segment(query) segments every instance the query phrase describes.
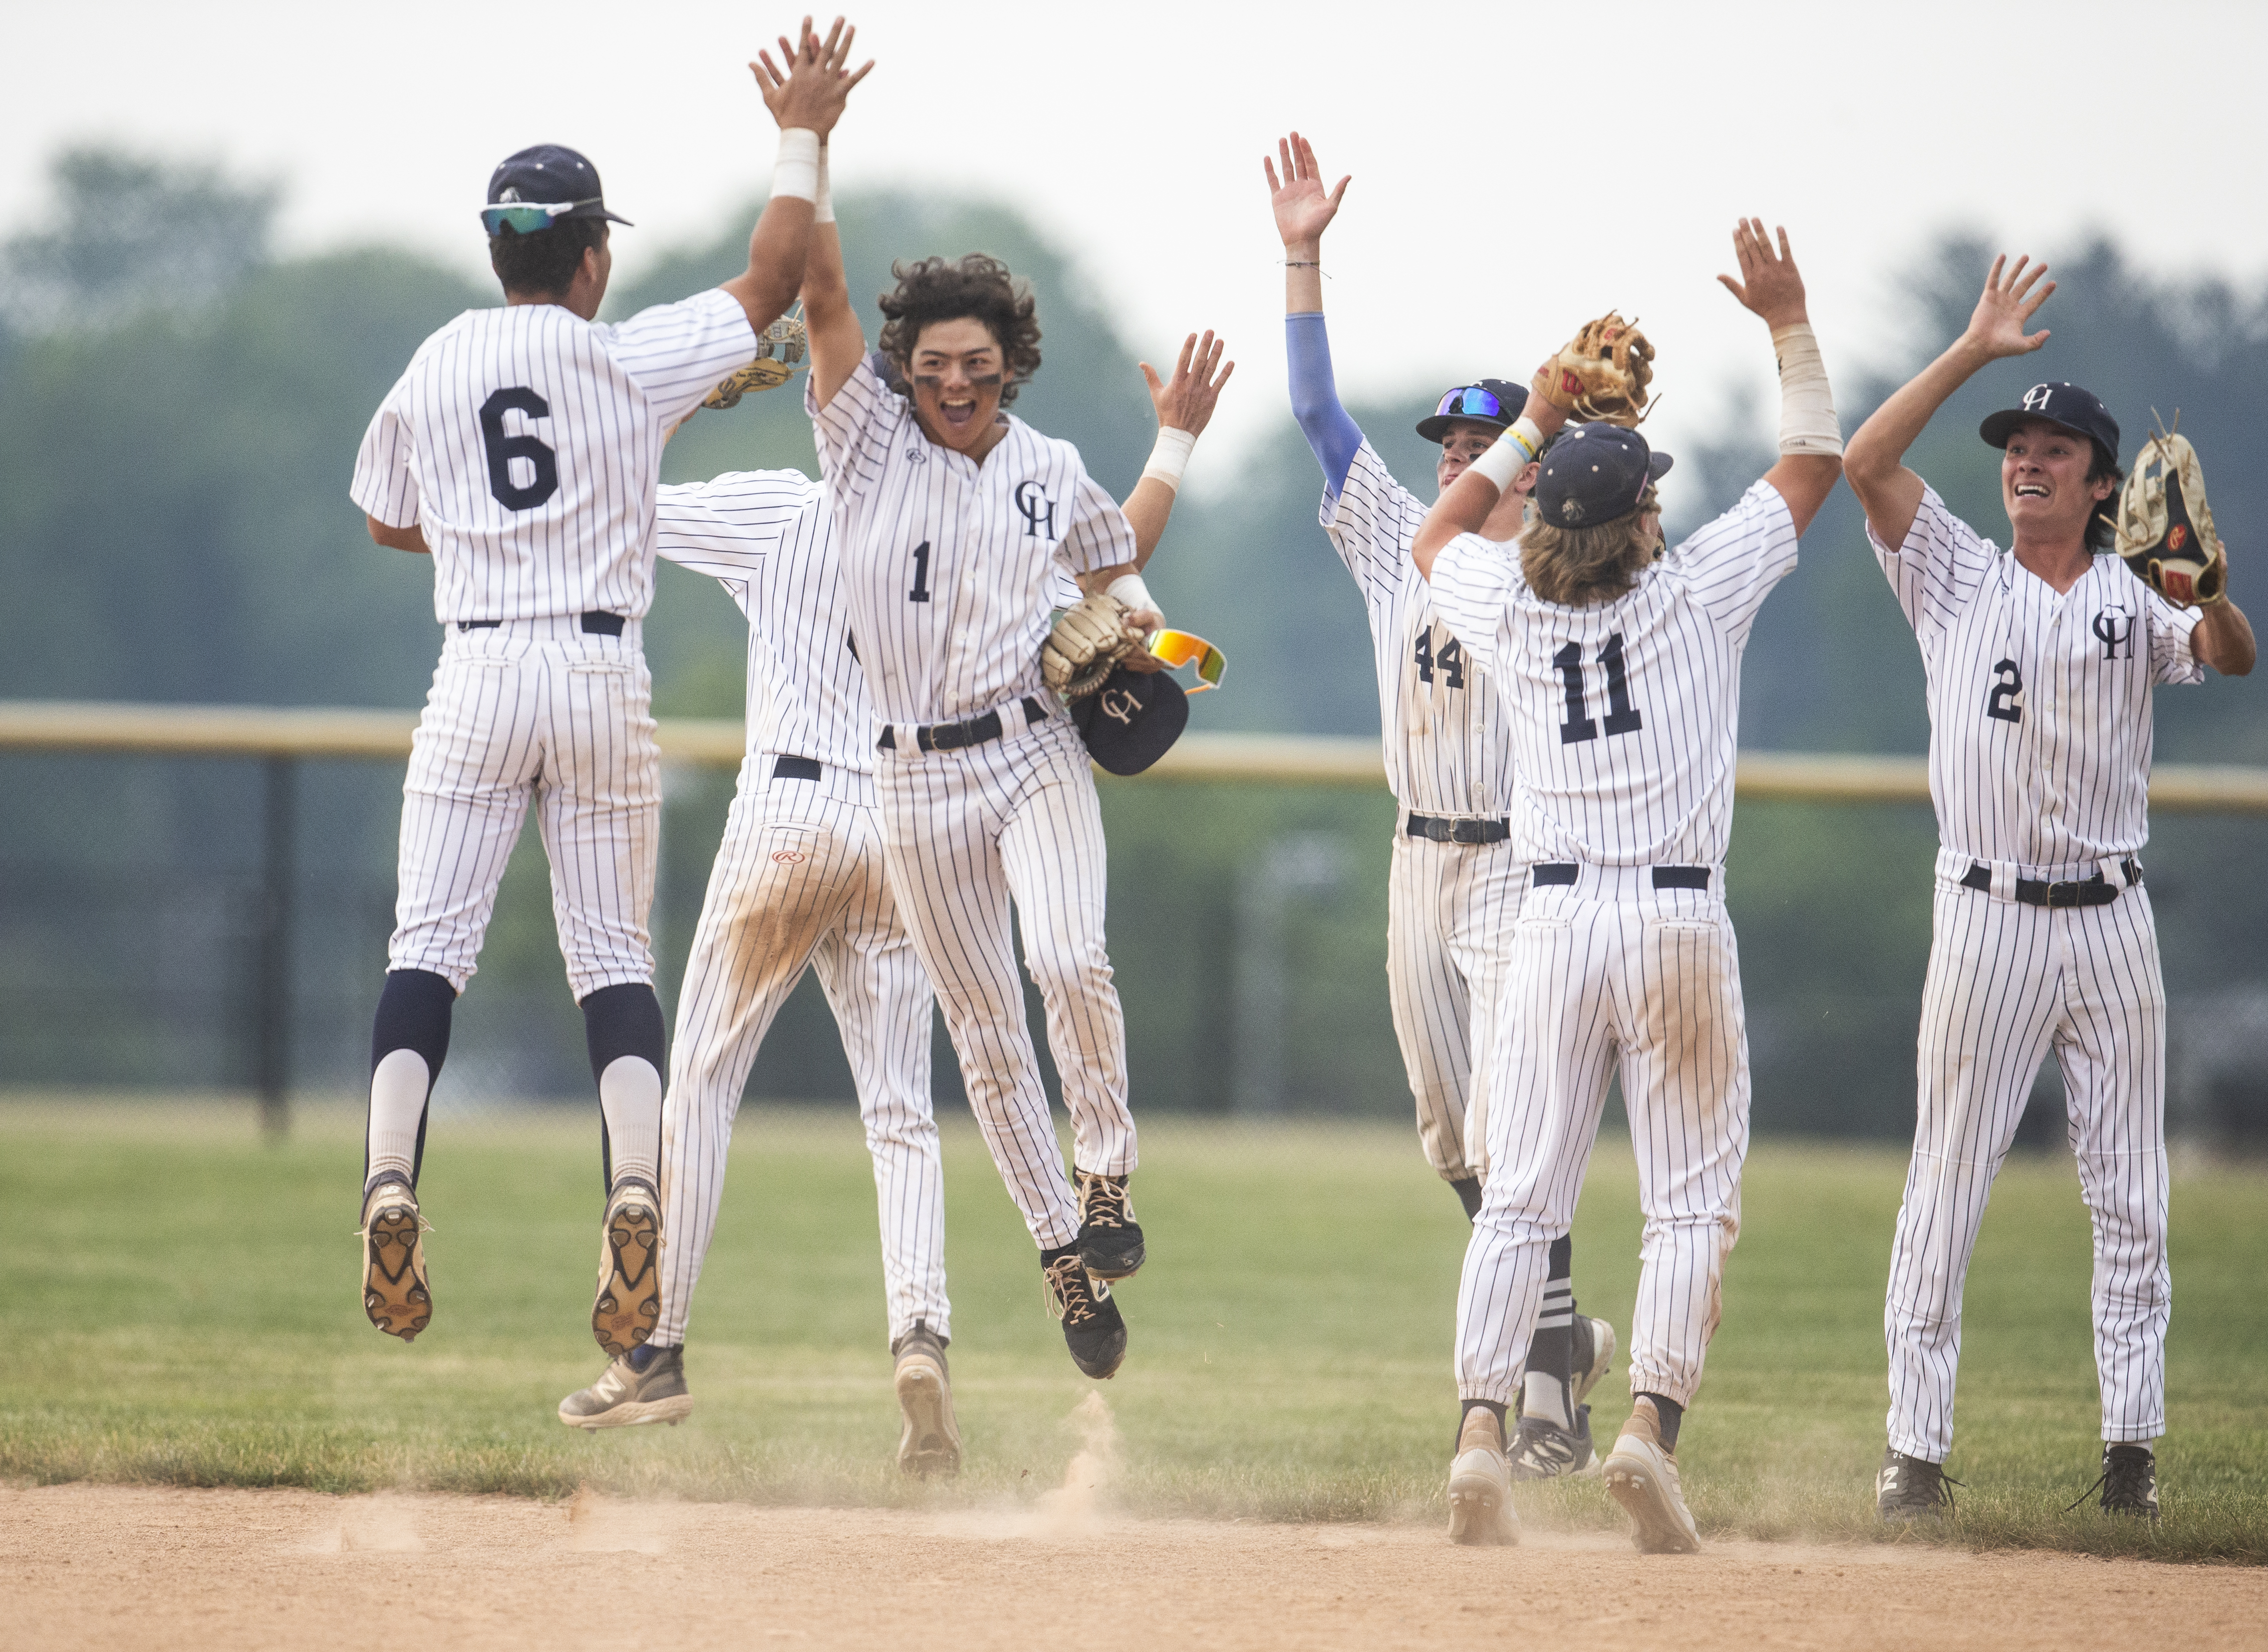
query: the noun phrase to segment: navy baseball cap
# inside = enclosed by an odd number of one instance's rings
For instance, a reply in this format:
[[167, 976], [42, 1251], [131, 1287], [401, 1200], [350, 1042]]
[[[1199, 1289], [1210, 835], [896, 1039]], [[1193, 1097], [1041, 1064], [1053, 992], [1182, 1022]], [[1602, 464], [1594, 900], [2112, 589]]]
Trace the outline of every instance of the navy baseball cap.
[[498, 164], [490, 180], [487, 200], [490, 206], [523, 202], [542, 204], [575, 203], [571, 210], [556, 215], [560, 217], [598, 217], [630, 225], [630, 221], [606, 208], [599, 174], [591, 162], [579, 152], [562, 145], [539, 144], [520, 151]]
[[1442, 442], [1452, 421], [1462, 420], [1487, 424], [1500, 430], [1509, 428], [1521, 414], [1528, 392], [1525, 387], [1500, 378], [1486, 378], [1453, 388], [1442, 396], [1433, 415], [1418, 422], [1416, 432], [1429, 442]]
[[1094, 761], [1109, 773], [1122, 776], [1139, 774], [1152, 765], [1177, 740], [1189, 718], [1185, 689], [1169, 672], [1136, 673], [1121, 665], [1114, 669], [1099, 691], [1071, 702], [1071, 716]]
[[1645, 439], [1634, 430], [1601, 421], [1566, 426], [1545, 449], [1533, 496], [1541, 519], [1554, 526], [1571, 528], [1595, 526], [1618, 519], [1635, 511], [1646, 487], [1669, 472], [1674, 462], [1671, 455], [1653, 452]]
[[2025, 393], [2020, 407], [1993, 413], [1980, 423], [1980, 436], [1989, 444], [2004, 450], [2016, 425], [2028, 419], [2042, 419], [2091, 439], [2107, 452], [2110, 465], [2117, 466], [2120, 444], [2120, 429], [2099, 398], [2082, 387], [2064, 381], [2036, 385]]

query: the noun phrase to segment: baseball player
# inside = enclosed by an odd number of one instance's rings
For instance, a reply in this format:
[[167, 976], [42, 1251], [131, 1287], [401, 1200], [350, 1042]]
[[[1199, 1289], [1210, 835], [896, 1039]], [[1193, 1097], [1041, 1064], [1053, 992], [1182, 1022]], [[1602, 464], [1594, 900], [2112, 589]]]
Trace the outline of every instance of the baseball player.
[[[1123, 1017], [1104, 945], [1105, 847], [1091, 767], [1076, 729], [1041, 676], [1060, 569], [1090, 594], [1108, 590], [1145, 633], [1163, 623], [1138, 573], [1142, 548], [1124, 511], [1089, 479], [1074, 448], [1035, 431], [1005, 410], [1040, 363], [1034, 301], [997, 261], [980, 255], [898, 267], [880, 345], [911, 392], [897, 394], [874, 372], [828, 229], [803, 291], [814, 364], [806, 389], [828, 495], [843, 597], [874, 709], [874, 788], [883, 860], [900, 916], [940, 1000], [972, 1107], [1036, 1245], [1047, 1289], [1075, 1362], [1091, 1377], [1109, 1377], [1123, 1360], [1127, 1328], [1108, 1286], [1139, 1268], [1145, 1247], [1127, 1191], [1137, 1149], [1127, 1096]], [[1077, 1197], [1066, 1181], [1027, 1024], [1010, 930], [1012, 897], [1073, 1126]], [[1165, 429], [1145, 475], [1176, 488], [1194, 437]]]
[[379, 544], [433, 555], [436, 610], [447, 635], [409, 761], [401, 833], [397, 924], [375, 1024], [362, 1236], [364, 1307], [376, 1326], [407, 1341], [426, 1327], [433, 1312], [416, 1193], [429, 1096], [446, 1050], [453, 1000], [473, 973], [501, 873], [532, 800], [549, 857], [559, 937], [600, 1090], [608, 1200], [593, 1331], [608, 1353], [624, 1353], [650, 1334], [657, 1311], [658, 1172], [663, 1034], [647, 934], [659, 825], [658, 762], [639, 625], [651, 603], [656, 473], [665, 433], [757, 349], [756, 334], [792, 304], [811, 231], [818, 148], [865, 70], [844, 72], [853, 33], [838, 21], [823, 43], [806, 33], [784, 85], [766, 90], [782, 130], [772, 196], [752, 235], [748, 268], [720, 289], [608, 326], [593, 323], [611, 269], [608, 209], [590, 161], [555, 144], [520, 151], [495, 169], [482, 217], [505, 305], [462, 314], [424, 341], [373, 419], [358, 456], [351, 491]]
[[1602, 1465], [1609, 1490], [1635, 1519], [1637, 1546], [1649, 1553], [1698, 1548], [1673, 1454], [1716, 1319], [1723, 1260], [1735, 1236], [1750, 1094], [1734, 936], [1724, 907], [1723, 865], [1733, 800], [1740, 661], [1761, 602], [1794, 564], [1798, 541], [1839, 474], [1839, 431], [1785, 231], [1775, 252], [1758, 221], [1734, 230], [1742, 279], [1719, 279], [1771, 328], [1783, 390], [1781, 459], [1733, 508], [1672, 550], [1662, 550], [1654, 484], [1670, 466], [1632, 430], [1603, 421], [1570, 424], [1544, 458], [1517, 554], [1479, 533], [1513, 481], [1572, 407], [1597, 405], [1580, 375], [1609, 369], [1585, 341], [1614, 341], [1614, 371], [1628, 377], [1640, 352], [1617, 317], [1592, 326], [1539, 375], [1521, 419], [1443, 492], [1410, 549], [1440, 613], [1491, 679], [1508, 715], [1519, 786], [1513, 797], [1513, 846], [1530, 877], [1515, 929], [1486, 1121], [1488, 1172], [1459, 1291], [1455, 1362], [1462, 1422], [1449, 1481], [1453, 1539], [1471, 1544], [1515, 1540], [1502, 1431], [1543, 1291], [1550, 1244], [1567, 1231], [1610, 1079], [1619, 1066], [1645, 1213], [1642, 1272], [1631, 1331], [1632, 1413]]
[[1968, 327], [1942, 356], [1884, 403], [1852, 439], [1848, 474], [1867, 513], [1870, 540], [1923, 652], [1932, 729], [1929, 777], [1941, 837], [1918, 1054], [1918, 1125], [1888, 1280], [1889, 1440], [1876, 1482], [1878, 1514], [1888, 1522], [1933, 1516], [1946, 1507], [1963, 1281], [1993, 1178], [2007, 1152], [2043, 1058], [2052, 1050], [2066, 1081], [2071, 1139], [2094, 1231], [2093, 1318], [2102, 1406], [2103, 1509], [2156, 1517], [2154, 1440], [2164, 1430], [2163, 1345], [2169, 1309], [2163, 1104], [2165, 1002], [2152, 910], [2137, 856], [2146, 838], [2154, 686], [2250, 672], [2256, 651], [2249, 621], [2223, 592], [2196, 611], [2170, 603], [2111, 555], [2120, 428], [2093, 394], [2070, 383], [2041, 384], [1981, 424], [1983, 440], [2001, 451], [2002, 501], [2013, 537], [2006, 551], [1977, 534], [1901, 459], [1948, 397], [1989, 362], [2039, 349], [2050, 335], [2024, 330], [2051, 291], [2043, 266], [1996, 260]]
[[[796, 470], [742, 472], [659, 491], [658, 554], [722, 581], [750, 619], [747, 718], [749, 744], [681, 995], [663, 1120], [661, 1182], [666, 1231], [659, 1321], [652, 1340], [612, 1362], [597, 1383], [561, 1403], [562, 1422], [587, 1428], [681, 1420], [691, 1411], [681, 1358], [689, 1302], [716, 1226], [733, 1115], [765, 1032], [806, 968], [814, 966], [845, 1039], [875, 1171], [895, 1386], [904, 1419], [898, 1462], [909, 1474], [956, 1473], [961, 1455], [946, 1350], [952, 1335], [943, 1266], [942, 1178], [930, 1088], [931, 992], [887, 888], [875, 817], [872, 706], [853, 647], [824, 488]], [[1218, 397], [1218, 346], [1199, 356], [1192, 336], [1168, 385], [1148, 375], [1161, 427], [1200, 434]], [[1162, 535], [1174, 493], [1153, 477], [1138, 485], [1125, 509], [1145, 550]], [[825, 273], [839, 262], [839, 246], [823, 228], [808, 267]], [[818, 220], [834, 223], [822, 148]]]
[[[1469, 1220], [1481, 1203], [1481, 1111], [1510, 940], [1528, 873], [1513, 848], [1508, 817], [1514, 791], [1510, 723], [1490, 683], [1441, 617], [1408, 553], [1426, 507], [1395, 479], [1336, 397], [1322, 305], [1321, 243], [1350, 180], [1327, 191], [1310, 143], [1296, 132], [1278, 143], [1283, 177], [1263, 158], [1286, 267], [1286, 343], [1293, 410], [1325, 474], [1321, 524], [1359, 586], [1373, 629], [1388, 781], [1403, 814], [1392, 844], [1388, 941], [1389, 1002], [1427, 1160], [1456, 1193]], [[1584, 1471], [1594, 1458], [1585, 1396], [1607, 1369], [1616, 1343], [1609, 1324], [1578, 1315], [1572, 1281], [1572, 1236], [1553, 1240], [1543, 1311], [1526, 1365], [1512, 1465], [1515, 1478], [1544, 1478]], [[1441, 444], [1436, 490], [1445, 488], [1512, 425], [1526, 393], [1498, 379], [1452, 388], [1417, 432]], [[1515, 540], [1537, 467], [1531, 463], [1514, 477], [1480, 532], [1495, 543]]]

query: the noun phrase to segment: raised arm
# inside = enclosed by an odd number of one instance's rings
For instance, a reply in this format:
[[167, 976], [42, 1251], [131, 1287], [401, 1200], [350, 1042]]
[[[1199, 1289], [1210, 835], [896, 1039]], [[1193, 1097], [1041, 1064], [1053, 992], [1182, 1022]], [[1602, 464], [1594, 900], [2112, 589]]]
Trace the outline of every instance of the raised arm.
[[830, 202], [826, 220], [815, 226], [801, 293], [811, 356], [812, 390], [817, 407], [828, 405], [866, 354], [863, 332], [847, 286], [838, 228], [832, 217]]
[[2005, 254], [1996, 258], [1968, 327], [1940, 356], [1888, 399], [1851, 438], [1845, 458], [1845, 473], [1878, 540], [1894, 549], [1904, 544], [1923, 500], [1924, 480], [1903, 465], [1903, 457], [1942, 404], [1978, 370], [1995, 359], [2035, 352], [2051, 336], [2046, 329], [2028, 336], [2024, 329], [2055, 288], [2053, 281], [2041, 282], [2048, 268], [2021, 255], [2011, 270]]
[[[1219, 393], [1233, 373], [1235, 363], [1221, 361], [1226, 346], [1209, 330], [1202, 336], [1189, 334], [1181, 350], [1171, 382], [1162, 381], [1149, 363], [1139, 363], [1159, 420], [1160, 432], [1151, 459], [1123, 507], [1137, 541], [1137, 556], [1130, 569], [1107, 570], [1112, 576], [1145, 569], [1167, 527], [1189, 453], [1211, 419]], [[1107, 588], [1108, 578], [1088, 591]]]
[[1746, 219], [1735, 224], [1734, 243], [1742, 274], [1740, 279], [1720, 275], [1718, 279], [1743, 305], [1770, 327], [1782, 389], [1781, 457], [1763, 479], [1782, 496], [1799, 536], [1807, 529], [1843, 472], [1842, 444], [1826, 373], [1809, 326], [1804, 286], [1784, 227], [1778, 229], [1777, 249], [1760, 219]]
[[1351, 177], [1344, 177], [1327, 194], [1311, 144], [1296, 131], [1279, 142], [1280, 180], [1274, 163], [1263, 159], [1278, 231], [1284, 246], [1286, 280], [1286, 348], [1292, 410], [1324, 473], [1328, 490], [1337, 494], [1361, 444], [1362, 434], [1336, 396], [1322, 301], [1321, 237], [1336, 212]]
[[815, 35], [806, 17], [798, 45], [778, 40], [786, 71], [774, 65], [768, 51], [749, 66], [782, 135], [770, 197], [751, 237], [747, 268], [722, 287], [739, 299], [754, 328], [760, 332], [787, 311], [802, 283], [815, 220], [820, 163], [826, 140], [839, 118], [850, 92], [873, 68], [871, 61], [852, 73], [844, 69], [856, 33], [837, 17], [823, 41]]

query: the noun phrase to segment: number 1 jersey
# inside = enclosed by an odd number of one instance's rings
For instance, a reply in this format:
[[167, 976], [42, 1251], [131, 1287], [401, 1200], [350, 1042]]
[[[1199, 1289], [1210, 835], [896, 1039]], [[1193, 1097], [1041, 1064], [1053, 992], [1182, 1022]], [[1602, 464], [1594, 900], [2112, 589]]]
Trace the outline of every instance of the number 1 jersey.
[[1798, 533], [1780, 494], [1761, 480], [1734, 507], [1644, 569], [1634, 588], [1615, 600], [1577, 608], [1543, 601], [1526, 584], [1517, 547], [1462, 534], [1442, 551], [1432, 573], [1434, 604], [1493, 683], [1510, 716], [1516, 775], [1512, 838], [1523, 860], [1604, 865], [1717, 865], [1725, 858], [1733, 810], [1741, 660], [1762, 601], [1796, 563]]
[[424, 341], [372, 422], [358, 454], [350, 496], [365, 513], [390, 527], [419, 526], [434, 561], [436, 616], [442, 621], [541, 619], [600, 611], [640, 619], [652, 605], [656, 489], [665, 437], [720, 380], [754, 358], [757, 341], [740, 303], [717, 289], [679, 303], [645, 309], [617, 326], [588, 323], [557, 304], [519, 305], [465, 312]]

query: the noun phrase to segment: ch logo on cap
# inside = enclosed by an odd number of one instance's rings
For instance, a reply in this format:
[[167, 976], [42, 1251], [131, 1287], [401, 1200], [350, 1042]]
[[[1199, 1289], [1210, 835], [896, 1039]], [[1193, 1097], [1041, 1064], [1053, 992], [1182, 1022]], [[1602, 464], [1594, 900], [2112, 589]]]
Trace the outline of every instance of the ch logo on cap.
[[2034, 386], [2025, 393], [2021, 405], [2026, 411], [2035, 411], [2046, 409], [2052, 400], [2052, 385], [2044, 383]]
[[1130, 689], [1103, 693], [1098, 701], [1098, 708], [1103, 714], [1130, 728], [1136, 712], [1141, 709], [1141, 701]]

